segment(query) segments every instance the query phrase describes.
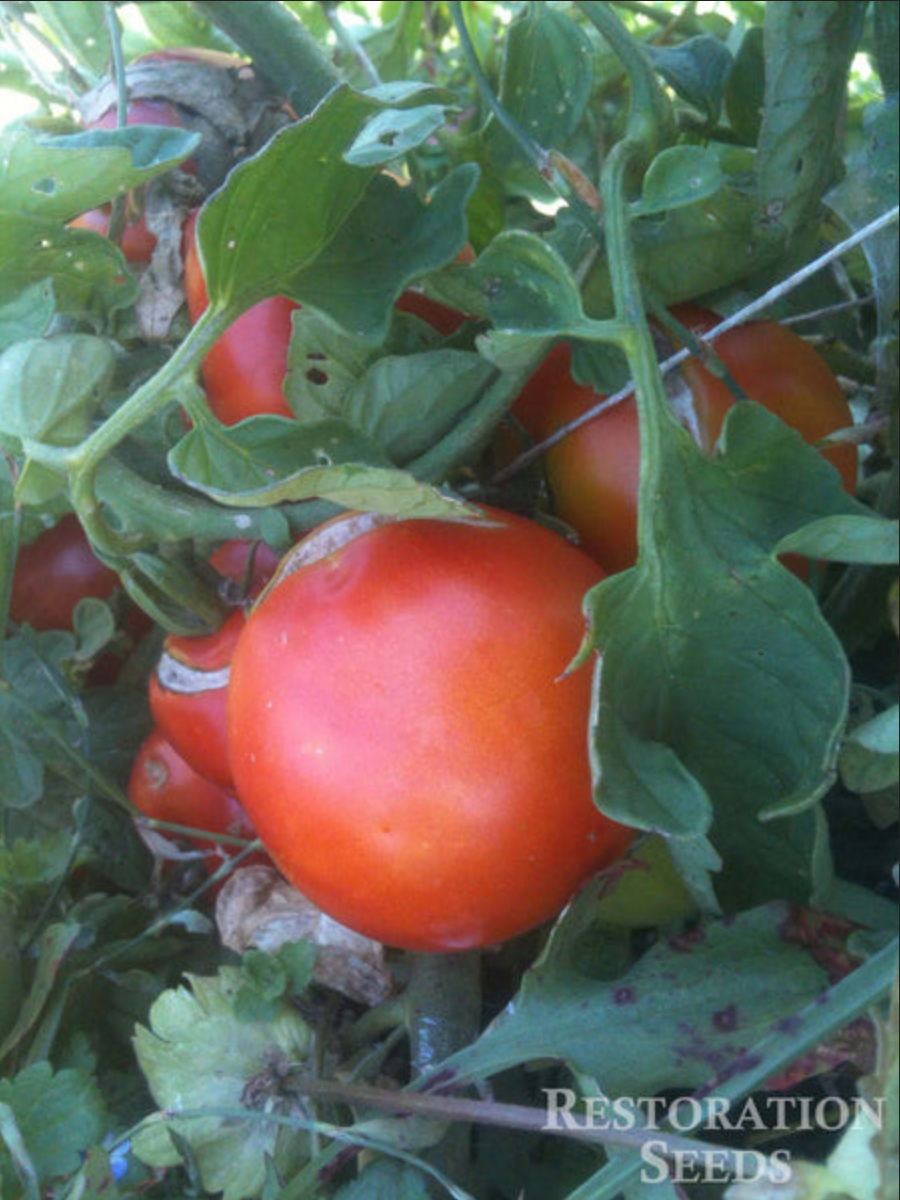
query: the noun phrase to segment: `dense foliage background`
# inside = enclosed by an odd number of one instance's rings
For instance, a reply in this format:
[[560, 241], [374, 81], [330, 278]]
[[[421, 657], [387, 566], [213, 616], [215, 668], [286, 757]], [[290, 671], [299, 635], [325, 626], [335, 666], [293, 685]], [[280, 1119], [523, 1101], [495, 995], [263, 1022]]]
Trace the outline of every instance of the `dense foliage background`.
[[[802, 1196], [884, 1197], [897, 1192], [897, 113], [897, 4], [856, 0], [766, 3], [37, 3], [0, 4], [0, 98], [12, 115], [0, 135], [0, 612], [4, 613], [0, 722], [0, 1197], [389, 1197], [668, 1197], [736, 1188], [789, 1151]], [[125, 785], [150, 721], [146, 683], [166, 633], [201, 634], [219, 626], [228, 608], [207, 556], [228, 538], [261, 538], [277, 551], [345, 507], [408, 518], [466, 519], [485, 501], [561, 525], [539, 453], [509, 408], [558, 340], [573, 344], [572, 373], [602, 396], [636, 387], [641, 434], [639, 561], [588, 594], [589, 655], [603, 652], [588, 743], [603, 811], [649, 835], [633, 853], [651, 869], [616, 870], [586, 887], [555, 925], [480, 954], [418, 955], [311, 943], [289, 896], [287, 934], [252, 939], [246, 914], [210, 898], [242, 862], [222, 855], [210, 880], [196, 851], [172, 848], [190, 822], [137, 821]], [[716, 455], [703, 453], [671, 417], [658, 361], [689, 336], [667, 309], [688, 300], [739, 321], [764, 314], [815, 344], [851, 402], [861, 475], [853, 498], [815, 450], [757, 405], [736, 404]], [[197, 370], [217, 338], [254, 305], [280, 295], [295, 301], [284, 391], [290, 413], [221, 424], [209, 410]], [[559, 1087], [585, 1098], [745, 1099], [871, 1104], [850, 1123], [808, 1120], [711, 1128], [698, 1104], [674, 1127], [540, 1131]], [[64, 628], [41, 628], [10, 609], [18, 560], [46, 529], [74, 511], [116, 589], [81, 599]], [[197, 231], [209, 306], [192, 324], [183, 303], [182, 222], [203, 199]], [[196, 63], [147, 53], [185, 45], [235, 53], [254, 66], [249, 92], [223, 70], [198, 82]], [[175, 103], [180, 121], [99, 128], [95, 117], [138, 96]], [[148, 262], [126, 260], [126, 224], [143, 213], [156, 247]], [[110, 238], [69, 222], [109, 202]], [[717, 1147], [716, 1176], [697, 1183], [697, 1149]], [[460, 316], [443, 329], [424, 296]], [[787, 550], [809, 561], [796, 575], [777, 560]], [[647, 1142], [669, 1167], [647, 1173]], [[749, 1181], [733, 1197], [772, 1195]]]

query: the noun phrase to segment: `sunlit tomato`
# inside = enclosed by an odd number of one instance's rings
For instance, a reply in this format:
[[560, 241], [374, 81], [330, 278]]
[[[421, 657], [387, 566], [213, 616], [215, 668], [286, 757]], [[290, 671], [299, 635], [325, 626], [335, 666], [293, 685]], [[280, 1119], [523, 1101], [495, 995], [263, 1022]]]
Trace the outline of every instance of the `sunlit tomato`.
[[[226, 714], [227, 687], [232, 656], [245, 622], [243, 609], [231, 614], [217, 631], [205, 636], [167, 636], [162, 653], [147, 684], [151, 710], [160, 731], [192, 767], [207, 778], [227, 787], [233, 786], [228, 757]], [[248, 597], [257, 596], [276, 569], [278, 557], [266, 544], [233, 540], [223, 544], [210, 559], [211, 566], [239, 586], [243, 584], [250, 553], [254, 554], [250, 578], [246, 580]]]
[[[302, 541], [250, 616], [233, 658], [228, 713], [231, 764], [238, 792], [270, 854], [293, 885], [337, 921], [390, 945], [429, 951], [461, 950], [506, 940], [554, 916], [587, 877], [623, 852], [633, 834], [605, 818], [593, 804], [587, 740], [591, 697], [590, 670], [564, 674], [585, 633], [581, 600], [603, 574], [586, 555], [547, 529], [506, 513], [488, 509], [493, 525], [414, 520], [384, 523], [351, 517], [333, 522]], [[346, 530], [359, 534], [340, 546]]]
[[211, 836], [191, 836], [190, 840], [198, 850], [207, 851], [204, 861], [210, 874], [220, 865], [223, 855], [234, 856], [239, 848], [217, 842], [216, 835], [225, 834], [250, 840], [256, 837], [251, 822], [236, 797], [226, 789], [196, 772], [177, 752], [158, 729], [154, 729], [144, 741], [134, 761], [127, 787], [128, 798], [139, 811], [150, 818], [199, 830]]
[[21, 547], [17, 556], [10, 599], [10, 619], [17, 623], [27, 623], [39, 631], [71, 628], [76, 604], [85, 597], [108, 600], [119, 584], [118, 576], [96, 557], [75, 514], [65, 514], [54, 526], [40, 534], [35, 540]]
[[[267, 414], [291, 417], [293, 413], [284, 396], [283, 385], [287, 369], [287, 358], [292, 329], [292, 315], [300, 305], [284, 297], [272, 297], [253, 306], [233, 323], [208, 353], [200, 367], [209, 407], [224, 425], [232, 425], [251, 416]], [[208, 306], [208, 296], [197, 247], [195, 230], [197, 217], [196, 211], [185, 222], [183, 238], [184, 280], [188, 309], [192, 322], [196, 322]]]
[[[544, 455], [547, 478], [559, 515], [576, 530], [585, 549], [609, 572], [618, 572], [634, 564], [637, 557], [637, 516], [640, 462], [640, 441], [636, 402], [631, 398], [607, 410], [558, 442]], [[853, 423], [851, 410], [833, 374], [812, 347], [788, 330], [768, 321], [741, 326], [716, 340], [716, 352], [748, 396], [783, 419], [811, 443]], [[542, 440], [603, 400], [591, 387], [577, 384], [570, 375], [570, 349], [563, 344], [556, 346], [520, 394], [513, 411], [536, 440]], [[693, 413], [686, 423], [705, 450], [713, 451], [727, 410], [736, 402], [726, 386], [693, 358], [682, 369], [689, 388]], [[847, 445], [824, 449], [823, 454], [837, 467], [847, 490], [852, 492], [856, 479], [856, 450]], [[701, 331], [719, 322], [716, 316], [686, 305], [674, 314]]]

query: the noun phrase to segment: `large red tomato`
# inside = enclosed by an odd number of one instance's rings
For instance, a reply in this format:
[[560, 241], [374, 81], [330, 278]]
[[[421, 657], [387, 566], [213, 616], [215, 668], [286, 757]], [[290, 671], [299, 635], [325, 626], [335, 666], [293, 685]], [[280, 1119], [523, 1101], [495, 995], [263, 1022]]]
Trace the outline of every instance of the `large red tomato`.
[[[631, 398], [606, 411], [558, 442], [545, 456], [546, 475], [559, 515], [576, 530], [585, 549], [610, 573], [632, 566], [637, 558], [637, 515], [640, 461], [639, 429], [636, 402]], [[853, 423], [852, 413], [835, 377], [816, 351], [791, 331], [772, 322], [754, 322], [737, 328], [716, 339], [715, 351], [748, 396], [783, 419], [812, 444]], [[542, 440], [603, 400], [590, 386], [578, 385], [570, 375], [570, 348], [563, 344], [556, 346], [520, 394], [513, 410], [535, 439]], [[687, 423], [703, 448], [712, 452], [728, 409], [736, 402], [729, 389], [694, 358], [681, 368], [693, 401], [693, 419]], [[856, 450], [847, 444], [822, 451], [839, 471], [846, 490], [853, 492], [856, 480]], [[673, 311], [682, 322], [701, 333], [719, 322], [716, 316], [690, 305]]]
[[9, 618], [16, 623], [26, 622], [39, 631], [71, 628], [76, 604], [85, 597], [108, 600], [119, 584], [118, 576], [96, 557], [77, 517], [71, 513], [63, 516], [54, 526], [20, 549], [16, 561], [10, 600]]
[[223, 855], [234, 856], [238, 851], [233, 845], [223, 846], [215, 836], [225, 834], [250, 840], [256, 837], [251, 822], [233, 793], [197, 773], [178, 753], [158, 729], [153, 729], [139, 750], [132, 767], [127, 789], [128, 796], [135, 808], [150, 818], [203, 831], [209, 835], [190, 838], [197, 849], [206, 852], [204, 862], [210, 874], [220, 865]]
[[270, 854], [294, 886], [341, 923], [391, 945], [429, 951], [463, 950], [508, 939], [554, 916], [587, 877], [622, 853], [633, 834], [604, 817], [593, 803], [587, 741], [592, 679], [588, 669], [564, 674], [583, 636], [582, 596], [603, 576], [592, 560], [555, 534], [521, 518], [489, 509], [492, 526], [425, 521], [370, 522], [338, 549], [346, 517], [306, 539], [251, 614], [235, 652], [229, 694], [229, 741], [236, 788]]
[[[217, 631], [205, 636], [167, 636], [162, 654], [149, 679], [148, 690], [151, 711], [159, 729], [190, 766], [207, 778], [226, 787], [233, 787], [228, 757], [226, 717], [227, 690], [231, 658], [245, 622], [244, 610], [240, 609], [231, 614]], [[258, 595], [274, 572], [280, 558], [266, 544], [234, 540], [222, 544], [209, 561], [215, 569], [238, 585], [243, 584], [251, 552], [254, 556], [247, 591], [248, 598]]]

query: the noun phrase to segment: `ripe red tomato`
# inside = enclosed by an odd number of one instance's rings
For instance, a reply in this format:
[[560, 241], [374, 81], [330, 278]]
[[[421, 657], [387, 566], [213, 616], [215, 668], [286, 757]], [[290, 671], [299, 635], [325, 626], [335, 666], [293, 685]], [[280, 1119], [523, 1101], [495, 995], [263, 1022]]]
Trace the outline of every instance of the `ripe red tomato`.
[[197, 849], [208, 852], [203, 860], [210, 874], [221, 864], [222, 855], [233, 856], [238, 852], [234, 846], [224, 846], [216, 840], [216, 835], [225, 834], [250, 840], [256, 837], [251, 822], [237, 799], [230, 791], [198, 774], [177, 752], [158, 729], [154, 729], [144, 741], [134, 761], [127, 788], [129, 798], [134, 806], [147, 817], [209, 832], [209, 837], [198, 836], [190, 839]]
[[96, 557], [75, 514], [65, 514], [55, 525], [21, 548], [17, 557], [11, 592], [9, 616], [16, 623], [26, 622], [39, 631], [71, 628], [75, 607], [80, 599], [90, 597], [102, 600], [108, 600], [119, 584], [118, 576]]
[[[148, 682], [150, 708], [159, 730], [192, 768], [207, 778], [226, 787], [234, 787], [228, 757], [226, 715], [227, 688], [232, 655], [245, 622], [243, 609], [232, 613], [217, 631], [209, 635], [191, 637], [170, 635], [165, 640], [162, 653]], [[253, 542], [233, 540], [223, 544], [210, 558], [210, 565], [237, 584], [243, 583]], [[263, 542], [255, 548], [247, 596], [253, 597], [259, 594], [277, 567], [279, 557]]]
[[565, 673], [584, 633], [581, 599], [603, 574], [587, 556], [547, 529], [507, 513], [489, 510], [494, 526], [418, 520], [370, 524], [339, 549], [342, 518], [298, 544], [304, 562], [277, 578], [248, 620], [233, 659], [228, 711], [231, 763], [238, 793], [271, 856], [292, 883], [335, 920], [390, 945], [429, 951], [462, 950], [506, 940], [554, 916], [588, 876], [624, 852], [633, 833], [605, 818], [593, 804], [587, 740], [591, 695], [590, 671]]
[[[267, 414], [292, 417], [293, 413], [285, 398], [283, 390], [292, 325], [292, 314], [300, 305], [285, 297], [271, 297], [254, 306], [235, 321], [215, 344], [203, 361], [201, 373], [209, 405], [215, 416], [225, 425], [232, 425], [251, 416]], [[184, 282], [189, 314], [195, 323], [208, 306], [208, 297], [196, 242], [196, 211], [185, 222], [183, 236]]]
[[[814, 445], [840, 429], [853, 426], [853, 415], [839, 382], [816, 350], [788, 328], [771, 321], [753, 321], [722, 334], [714, 343], [715, 352], [747, 395], [777, 415]], [[727, 386], [693, 357], [680, 368], [694, 398], [704, 448], [713, 450], [727, 412], [735, 401]], [[838, 470], [847, 493], [855, 492], [858, 472], [857, 447], [845, 444], [824, 448], [821, 453]], [[686, 327], [702, 335], [721, 321], [717, 315], [691, 304], [673, 308], [673, 315]]]
[[[577, 531], [583, 546], [608, 572], [615, 573], [633, 565], [637, 558], [637, 515], [640, 461], [637, 405], [633, 398], [618, 404], [569, 435], [548, 451], [544, 459], [547, 478], [559, 515]], [[852, 413], [836, 379], [814, 349], [789, 330], [769, 321], [737, 327], [715, 341], [716, 352], [749, 397], [782, 418], [812, 444], [853, 422]], [[556, 346], [520, 394], [512, 409], [535, 439], [541, 440], [603, 400], [591, 387], [577, 384], [570, 375], [570, 348], [563, 344]], [[694, 401], [692, 431], [704, 449], [712, 452], [728, 409], [736, 402], [726, 386], [693, 358], [681, 368]], [[822, 451], [839, 471], [845, 488], [852, 493], [856, 482], [856, 452], [853, 446], [839, 446]], [[688, 305], [672, 311], [683, 323], [703, 332], [719, 322], [716, 316]]]

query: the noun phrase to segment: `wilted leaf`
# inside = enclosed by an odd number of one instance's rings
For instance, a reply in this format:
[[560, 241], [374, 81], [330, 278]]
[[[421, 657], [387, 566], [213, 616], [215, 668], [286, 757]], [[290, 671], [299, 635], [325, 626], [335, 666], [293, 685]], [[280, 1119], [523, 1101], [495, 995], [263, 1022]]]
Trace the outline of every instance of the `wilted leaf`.
[[[175, 1166], [182, 1158], [167, 1131], [171, 1127], [189, 1146], [207, 1192], [224, 1192], [224, 1200], [246, 1200], [260, 1194], [266, 1175], [266, 1160], [271, 1157], [281, 1172], [296, 1168], [305, 1156], [305, 1140], [299, 1132], [265, 1121], [264, 1112], [303, 1115], [284, 1084], [290, 1071], [303, 1065], [310, 1049], [310, 1034], [300, 1015], [285, 1001], [274, 1020], [243, 1023], [234, 1014], [234, 999], [243, 982], [240, 970], [223, 967], [215, 977], [188, 976], [189, 986], [165, 991], [150, 1009], [150, 1029], [139, 1025], [134, 1041], [135, 1052], [156, 1103], [168, 1113], [164, 1120], [148, 1120], [134, 1138], [134, 1153], [150, 1166]], [[216, 1115], [202, 1116], [203, 1109], [216, 1109]], [[190, 1118], [178, 1119], [181, 1112], [194, 1113]], [[231, 1117], [217, 1115], [225, 1109]]]
[[324, 914], [273, 870], [262, 865], [236, 870], [223, 887], [216, 904], [216, 918], [223, 944], [240, 953], [254, 947], [270, 955], [293, 943], [307, 940], [318, 948], [312, 975], [315, 980], [361, 1003], [373, 1005], [386, 998], [391, 988], [391, 976], [385, 964], [381, 945], [339, 924]]

